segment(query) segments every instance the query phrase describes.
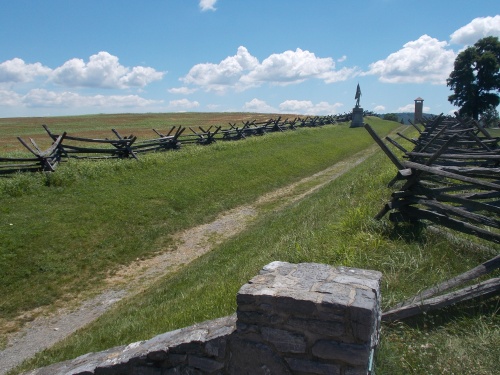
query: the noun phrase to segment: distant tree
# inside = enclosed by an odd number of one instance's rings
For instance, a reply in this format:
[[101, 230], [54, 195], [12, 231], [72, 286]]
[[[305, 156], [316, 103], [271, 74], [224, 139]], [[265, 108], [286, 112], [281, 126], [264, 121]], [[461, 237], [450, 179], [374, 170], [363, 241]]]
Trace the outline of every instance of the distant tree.
[[488, 109], [483, 112], [480, 119], [483, 124], [484, 127], [496, 127], [499, 125], [500, 121], [499, 114], [495, 106], [490, 106]]
[[486, 37], [479, 40], [472, 46], [459, 53], [454, 63], [454, 69], [447, 80], [447, 85], [455, 92], [448, 97], [449, 102], [456, 106], [460, 107], [459, 114], [469, 116], [477, 120], [480, 114], [492, 107], [497, 107], [500, 102], [498, 93], [500, 89], [500, 42], [498, 37]]
[[387, 113], [389, 114], [385, 114], [383, 118], [385, 120], [399, 122], [398, 116], [394, 113]]

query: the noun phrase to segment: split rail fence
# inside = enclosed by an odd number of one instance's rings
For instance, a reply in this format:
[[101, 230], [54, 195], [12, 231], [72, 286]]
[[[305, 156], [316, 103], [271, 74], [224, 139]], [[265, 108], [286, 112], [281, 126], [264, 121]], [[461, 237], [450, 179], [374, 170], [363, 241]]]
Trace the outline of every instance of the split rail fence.
[[262, 135], [273, 132], [281, 132], [306, 127], [314, 127], [332, 124], [343, 121], [343, 117], [335, 116], [309, 116], [304, 118], [286, 119], [284, 120], [280, 117], [262, 122], [252, 121], [241, 122], [243, 124], [229, 123], [229, 127], [215, 126], [205, 127], [199, 126], [196, 130], [191, 127], [173, 126], [167, 131], [152, 129], [155, 134], [151, 139], [140, 140], [134, 135], [122, 135], [115, 129], [111, 129], [115, 136], [111, 139], [107, 138], [87, 138], [69, 135], [65, 132], [61, 134], [55, 134], [45, 124], [43, 127], [53, 142], [47, 150], [41, 150], [31, 137], [29, 143], [18, 137], [21, 143], [34, 157], [0, 157], [0, 175], [8, 175], [16, 172], [35, 171], [54, 171], [59, 163], [67, 158], [86, 159], [132, 158], [138, 159], [140, 154], [180, 149], [184, 145], [196, 144], [201, 145], [208, 145], [218, 141], [231, 141], [244, 139], [248, 137]]
[[[390, 199], [374, 218], [380, 219], [389, 213], [389, 220], [396, 223], [405, 222], [409, 223], [429, 222], [481, 238], [494, 243], [500, 243], [500, 155], [499, 138], [491, 136], [488, 131], [475, 121], [458, 117], [446, 117], [441, 115], [423, 122], [423, 128], [413, 124], [419, 135], [417, 139], [409, 138], [399, 132], [398, 135], [409, 142], [413, 148], [408, 150], [391, 137], [385, 137], [387, 143], [380, 139], [369, 125], [364, 126], [399, 171], [388, 185], [395, 188]], [[493, 278], [446, 294], [442, 293], [500, 268], [500, 255], [474, 269], [422, 292], [410, 299], [399, 304], [383, 314], [383, 320], [389, 321], [407, 318], [423, 312], [479, 297], [489, 297], [500, 293], [500, 278]], [[398, 149], [403, 153], [402, 159], [398, 158], [389, 145]]]

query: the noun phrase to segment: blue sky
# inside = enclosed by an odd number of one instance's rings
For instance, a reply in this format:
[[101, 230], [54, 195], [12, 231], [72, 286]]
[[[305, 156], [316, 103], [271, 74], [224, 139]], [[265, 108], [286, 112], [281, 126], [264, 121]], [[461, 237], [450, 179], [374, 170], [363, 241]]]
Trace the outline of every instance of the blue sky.
[[424, 112], [448, 114], [456, 109], [446, 100], [452, 91], [445, 85], [457, 53], [486, 35], [500, 36], [500, 2], [496, 0], [411, 0], [133, 0], [1, 0], [0, 25], [0, 117], [76, 115], [80, 114], [150, 112], [273, 112], [323, 115], [350, 112], [355, 103], [356, 85], [360, 84], [362, 95], [360, 104], [364, 109], [380, 113], [412, 111], [416, 97], [424, 98]]

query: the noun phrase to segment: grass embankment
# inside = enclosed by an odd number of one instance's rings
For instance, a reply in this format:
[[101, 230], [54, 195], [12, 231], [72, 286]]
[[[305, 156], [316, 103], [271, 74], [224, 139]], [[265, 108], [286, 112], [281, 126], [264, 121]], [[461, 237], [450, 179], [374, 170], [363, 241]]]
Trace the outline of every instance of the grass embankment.
[[[388, 198], [391, 191], [385, 186], [395, 173], [395, 169], [385, 156], [379, 153], [362, 164], [313, 195], [280, 211], [270, 211], [250, 226], [246, 231], [162, 281], [132, 301], [124, 302], [90, 326], [55, 347], [40, 354], [29, 366], [35, 367], [114, 346], [148, 338], [156, 334], [235, 312], [235, 295], [240, 286], [257, 273], [261, 267], [271, 261], [316, 262], [381, 270], [384, 274], [382, 288], [384, 307], [390, 306], [426, 287], [469, 269], [492, 257], [492, 253], [480, 250], [466, 240], [449, 241], [448, 237], [419, 228], [403, 226], [396, 228], [385, 220], [377, 222], [372, 219]], [[499, 337], [498, 298], [479, 305], [470, 305], [466, 308], [449, 308], [436, 314], [428, 314], [409, 323], [384, 325], [380, 350], [377, 357], [377, 374], [456, 374], [461, 373], [490, 374], [496, 372], [500, 353]], [[332, 130], [320, 129], [322, 139]], [[337, 137], [335, 145], [340, 145], [343, 141]]]
[[[0, 257], [2, 298], [0, 302], [0, 319], [9, 320], [24, 311], [51, 304], [56, 300], [94, 287], [112, 270], [137, 258], [147, 257], [169, 245], [170, 235], [182, 229], [209, 221], [220, 212], [253, 200], [264, 193], [321, 170], [369, 145], [372, 141], [364, 129], [350, 129], [345, 125], [303, 130], [248, 139], [242, 142], [218, 143], [208, 147], [187, 147], [181, 151], [147, 155], [138, 162], [134, 160], [114, 161], [73, 161], [62, 164], [54, 174], [26, 174], [0, 180], [1, 244]], [[378, 129], [382, 134], [394, 128], [395, 124], [380, 123]]]

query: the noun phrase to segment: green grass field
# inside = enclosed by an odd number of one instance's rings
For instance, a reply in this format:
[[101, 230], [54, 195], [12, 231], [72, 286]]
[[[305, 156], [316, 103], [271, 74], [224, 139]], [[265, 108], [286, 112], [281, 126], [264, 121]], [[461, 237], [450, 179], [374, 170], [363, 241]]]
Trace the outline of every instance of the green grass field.
[[[52, 175], [22, 176], [0, 181], [1, 242], [0, 263], [5, 272], [0, 277], [2, 291], [6, 291], [0, 305], [3, 322], [26, 310], [54, 303], [68, 295], [95, 288], [108, 272], [139, 257], [148, 257], [168, 245], [170, 234], [212, 219], [220, 212], [253, 201], [262, 194], [319, 171], [374, 143], [364, 129], [349, 129], [347, 124], [268, 135], [239, 142], [224, 143], [150, 156], [140, 161], [67, 162]], [[395, 226], [386, 220], [376, 221], [372, 218], [387, 200], [392, 191], [385, 186], [397, 171], [383, 153], [379, 152], [309, 197], [278, 210], [267, 210], [243, 232], [161, 281], [132, 300], [124, 301], [90, 325], [24, 365], [23, 369], [38, 367], [86, 353], [145, 339], [163, 332], [233, 313], [237, 289], [270, 261], [315, 262], [379, 270], [384, 274], [382, 286], [383, 308], [387, 308], [423, 289], [468, 270], [498, 253], [498, 247], [460, 234], [452, 241], [444, 234], [429, 231], [424, 227]], [[497, 370], [500, 353], [499, 298], [423, 315], [405, 323], [384, 324], [382, 331], [382, 340], [376, 360], [377, 374], [492, 374]], [[397, 123], [369, 119], [379, 136], [397, 128]], [[478, 245], [490, 247], [488, 252]]]
[[[242, 142], [221, 142], [208, 147], [187, 147], [179, 152], [170, 152], [148, 155], [140, 160], [72, 161], [62, 164], [54, 174], [23, 174], [0, 180], [2, 222], [0, 263], [5, 271], [0, 277], [4, 297], [0, 303], [1, 319], [9, 319], [23, 311], [50, 304], [68, 293], [73, 294], [90, 288], [119, 266], [141, 257], [147, 257], [169, 245], [169, 236], [178, 231], [212, 219], [220, 212], [254, 200], [265, 192], [283, 186], [322, 169], [369, 145], [372, 141], [364, 129], [350, 129], [346, 126], [330, 126], [320, 129], [305, 129], [300, 131], [249, 139]], [[395, 127], [384, 123], [379, 129], [384, 133]]]

